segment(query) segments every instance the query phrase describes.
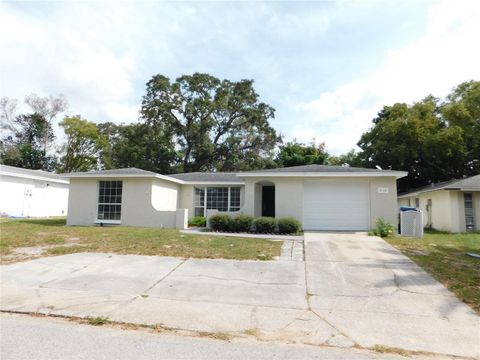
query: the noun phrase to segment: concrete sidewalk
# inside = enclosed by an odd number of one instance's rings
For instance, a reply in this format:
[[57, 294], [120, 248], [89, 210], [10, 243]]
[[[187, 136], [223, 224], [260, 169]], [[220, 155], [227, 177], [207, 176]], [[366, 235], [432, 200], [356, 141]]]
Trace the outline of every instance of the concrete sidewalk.
[[82, 253], [55, 257], [44, 258], [2, 267], [2, 284], [1, 309], [6, 310], [82, 317], [103, 316], [115, 321], [151, 325], [160, 324], [165, 327], [195, 331], [241, 333], [251, 330], [263, 339], [349, 346], [353, 344], [327, 324], [309, 312], [306, 297], [304, 261], [244, 261], [176, 258], [105, 254]]

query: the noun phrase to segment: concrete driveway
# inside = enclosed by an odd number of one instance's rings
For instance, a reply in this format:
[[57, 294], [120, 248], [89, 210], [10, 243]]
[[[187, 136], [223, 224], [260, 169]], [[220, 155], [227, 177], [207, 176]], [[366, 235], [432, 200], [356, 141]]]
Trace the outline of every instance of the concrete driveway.
[[441, 285], [381, 239], [360, 234], [340, 234], [306, 233], [305, 238], [305, 261], [243, 261], [200, 259], [185, 259], [162, 257], [85, 253], [45, 258], [1, 267], [1, 310], [31, 312], [71, 316], [104, 316], [116, 321], [155, 325], [160, 324], [168, 328], [200, 332], [226, 332], [241, 336], [254, 336], [260, 339], [346, 347], [358, 346], [371, 347], [378, 344], [405, 349], [472, 357], [480, 355], [479, 318], [470, 308], [459, 301]]

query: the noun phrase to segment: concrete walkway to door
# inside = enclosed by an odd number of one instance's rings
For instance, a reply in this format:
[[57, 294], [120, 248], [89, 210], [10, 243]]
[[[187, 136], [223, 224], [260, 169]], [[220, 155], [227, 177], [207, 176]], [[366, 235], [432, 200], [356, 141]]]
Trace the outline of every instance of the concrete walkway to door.
[[480, 317], [470, 308], [459, 300], [443, 286], [410, 260], [380, 238], [357, 233], [316, 233], [310, 232], [305, 234], [305, 250], [307, 285], [310, 309], [332, 326], [341, 334], [364, 347], [379, 345], [414, 350], [473, 357], [480, 357]]

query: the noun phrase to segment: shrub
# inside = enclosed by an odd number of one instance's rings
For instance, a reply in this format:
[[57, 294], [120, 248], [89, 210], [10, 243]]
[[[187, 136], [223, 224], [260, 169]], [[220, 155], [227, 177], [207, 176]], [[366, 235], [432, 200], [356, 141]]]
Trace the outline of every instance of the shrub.
[[274, 233], [275, 231], [275, 219], [271, 217], [259, 217], [254, 220], [254, 225], [257, 233]]
[[228, 215], [224, 214], [219, 214], [211, 217], [210, 218], [210, 224], [211, 228], [215, 231], [225, 232], [230, 230], [232, 227], [232, 222], [233, 222], [232, 218]]
[[202, 216], [195, 216], [190, 219], [188, 223], [189, 226], [206, 227], [206, 217]]
[[234, 218], [232, 222], [232, 226], [231, 230], [237, 232], [248, 232], [250, 231], [253, 224], [253, 217], [243, 214], [239, 214]]
[[386, 237], [393, 234], [395, 230], [395, 227], [384, 219], [385, 218], [381, 217], [376, 220], [376, 226], [373, 230], [373, 234], [377, 236], [384, 237]]
[[296, 219], [292, 217], [287, 217], [285, 218], [280, 218], [277, 222], [278, 229], [279, 233], [284, 234], [290, 234], [297, 233], [301, 230], [301, 226], [300, 222]]

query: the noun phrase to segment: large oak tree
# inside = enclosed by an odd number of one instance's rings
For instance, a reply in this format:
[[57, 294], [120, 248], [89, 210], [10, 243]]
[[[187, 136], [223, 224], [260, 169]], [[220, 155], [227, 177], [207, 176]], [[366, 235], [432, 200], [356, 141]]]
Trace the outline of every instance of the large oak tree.
[[274, 117], [274, 109], [259, 100], [259, 96], [254, 89], [252, 80], [243, 80], [236, 82], [228, 80], [221, 80], [208, 74], [197, 73], [182, 76], [173, 81], [162, 75], [156, 75], [147, 84], [147, 90], [142, 102], [141, 117], [146, 125], [155, 129], [154, 132], [173, 138], [177, 155], [178, 171], [182, 172], [205, 171], [232, 171], [264, 167], [272, 161], [274, 147], [282, 140], [268, 121]]

